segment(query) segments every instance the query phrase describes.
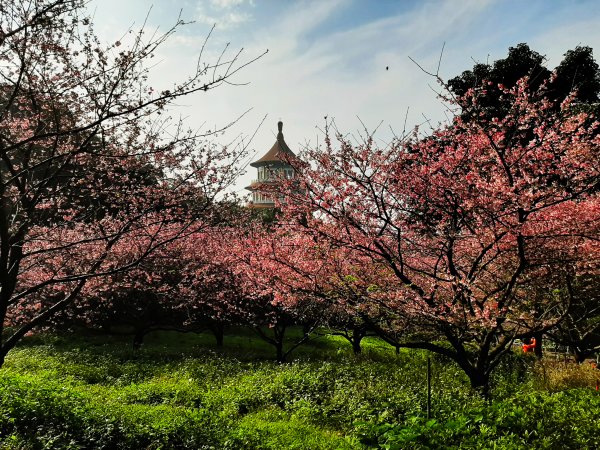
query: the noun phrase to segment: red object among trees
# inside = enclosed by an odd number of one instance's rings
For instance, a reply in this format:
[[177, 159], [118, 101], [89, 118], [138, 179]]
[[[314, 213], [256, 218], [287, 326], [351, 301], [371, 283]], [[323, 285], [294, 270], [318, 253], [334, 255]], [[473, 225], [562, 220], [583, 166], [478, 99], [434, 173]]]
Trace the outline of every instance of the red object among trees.
[[522, 348], [524, 353], [527, 353], [534, 352], [536, 347], [536, 339], [534, 338], [532, 338], [529, 344], [523, 344]]

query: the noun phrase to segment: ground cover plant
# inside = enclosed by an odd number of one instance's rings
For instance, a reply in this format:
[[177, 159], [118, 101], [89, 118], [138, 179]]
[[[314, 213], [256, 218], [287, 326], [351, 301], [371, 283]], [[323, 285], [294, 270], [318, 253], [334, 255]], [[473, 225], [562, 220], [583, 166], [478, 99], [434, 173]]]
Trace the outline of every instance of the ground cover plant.
[[358, 448], [490, 448], [591, 448], [598, 443], [596, 419], [600, 413], [600, 397], [593, 387], [594, 370], [585, 366], [571, 372], [571, 379], [551, 375], [565, 370], [563, 362], [547, 361], [543, 371], [533, 358], [511, 357], [499, 369], [493, 381], [493, 400], [490, 404], [470, 389], [468, 379], [457, 365], [442, 357], [433, 357], [433, 416], [429, 421], [425, 415], [426, 394], [425, 381], [426, 353], [409, 349], [396, 354], [394, 348], [377, 339], [365, 339], [361, 356], [353, 356], [351, 346], [340, 337], [322, 336], [298, 349], [293, 360], [286, 364], [273, 363], [271, 347], [250, 333], [240, 331], [226, 336], [224, 348], [215, 347], [213, 336], [171, 333], [150, 333], [142, 350], [135, 351], [128, 339], [113, 336], [49, 335], [29, 338], [13, 352], [0, 372], [0, 419], [1, 449], [58, 448], [248, 448], [347, 449]]

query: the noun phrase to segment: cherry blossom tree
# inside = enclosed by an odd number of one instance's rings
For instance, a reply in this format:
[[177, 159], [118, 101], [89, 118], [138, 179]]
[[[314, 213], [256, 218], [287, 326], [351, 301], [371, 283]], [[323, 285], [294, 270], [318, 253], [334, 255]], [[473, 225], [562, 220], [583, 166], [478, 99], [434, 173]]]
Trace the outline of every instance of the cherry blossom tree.
[[556, 344], [568, 350], [573, 354], [576, 362], [581, 363], [587, 358], [592, 357], [600, 350], [600, 305], [598, 301], [598, 275], [579, 274], [567, 283], [554, 289], [554, 295], [563, 295], [569, 299], [564, 306], [565, 314], [563, 319], [547, 333], [550, 339]]
[[[248, 216], [236, 226], [220, 229], [219, 238], [212, 241], [218, 249], [214, 261], [219, 261], [221, 267], [228, 268], [229, 275], [235, 279], [235, 295], [232, 291], [222, 300], [227, 307], [224, 317], [234, 314], [232, 322], [251, 327], [265, 342], [275, 347], [277, 361], [284, 362], [290, 353], [309, 339], [311, 333], [321, 321], [320, 306], [317, 298], [311, 294], [313, 290], [303, 288], [304, 284], [311, 282], [310, 277], [304, 275], [297, 268], [301, 263], [307, 267], [316, 260], [309, 260], [312, 248], [304, 236], [291, 233], [287, 227], [279, 223], [263, 223], [261, 219], [249, 212]], [[290, 326], [302, 326], [305, 333], [297, 339], [286, 339]], [[318, 266], [312, 265], [311, 273], [318, 272]], [[290, 259], [296, 266], [289, 264]]]
[[[167, 89], [154, 89], [148, 84], [150, 59], [184, 21], [164, 33], [126, 32], [121, 40], [104, 46], [94, 33], [92, 22], [80, 0], [21, 0], [0, 3], [0, 366], [9, 350], [28, 332], [71, 304], [93, 279], [133, 268], [159, 248], [178, 239], [180, 235], [205, 228], [219, 219], [221, 213], [214, 200], [235, 177], [235, 165], [241, 151], [209, 144], [206, 137], [213, 133], [187, 129], [181, 121], [169, 119], [169, 105], [179, 97], [220, 87], [235, 76], [246, 63], [241, 62], [239, 53], [207, 63], [200, 54], [196, 71]], [[128, 259], [112, 257], [123, 246], [129, 246]], [[169, 225], [177, 222], [176, 234]]]
[[[228, 228], [213, 224], [201, 230], [181, 230], [187, 225], [174, 222], [163, 227], [162, 238], [173, 237], [172, 243], [159, 247], [129, 270], [112, 272], [101, 277], [90, 279], [71, 306], [50, 320], [49, 326], [56, 328], [82, 328], [112, 333], [133, 334], [135, 349], [142, 345], [145, 335], [153, 331], [164, 330], [183, 332], [200, 332], [208, 330], [214, 334], [218, 346], [223, 345], [224, 331], [228, 325], [246, 325], [253, 322], [254, 306], [243, 298], [239, 273], [230, 266], [227, 242]], [[146, 247], [146, 235], [131, 235], [123, 244], [115, 247], [109, 256], [106, 264], [115, 267], [120, 267], [137, 258], [137, 249]], [[10, 311], [8, 318], [9, 322], [30, 320], [35, 310], [22, 308]], [[38, 295], [40, 309], [43, 304], [52, 304], [56, 297], [49, 290]]]
[[[50, 325], [56, 328], [83, 328], [111, 333], [132, 334], [134, 348], [140, 347], [146, 334], [159, 330], [170, 330], [187, 331], [184, 327], [185, 316], [178, 308], [179, 300], [176, 294], [177, 287], [184, 275], [182, 269], [184, 265], [181, 256], [186, 234], [181, 232], [178, 224], [174, 223], [162, 231], [163, 240], [168, 235], [174, 238], [173, 242], [159, 247], [130, 269], [125, 271], [116, 271], [99, 278], [90, 279], [70, 307], [60, 313], [50, 320]], [[138, 258], [137, 250], [147, 246], [144, 235], [130, 235], [123, 245], [116, 246], [108, 257], [107, 266], [120, 267]], [[52, 303], [52, 297], [44, 293], [37, 293], [41, 303]]]
[[[282, 361], [296, 348], [306, 342], [317, 327], [327, 327], [351, 342], [354, 353], [361, 353], [360, 342], [372, 328], [372, 323], [384, 328], [388, 318], [381, 314], [378, 302], [388, 298], [387, 289], [394, 283], [388, 269], [371, 258], [338, 246], [309, 233], [296, 223], [279, 220], [261, 228], [257, 224], [236, 243], [236, 250], [230, 253], [238, 258], [233, 266], [242, 271], [246, 301], [255, 318], [255, 329], [259, 336], [276, 348], [278, 361]], [[283, 348], [287, 328], [294, 326], [303, 326], [304, 334], [287, 348]], [[370, 302], [363, 302], [364, 297], [370, 297]]]
[[[399, 346], [429, 350], [450, 357], [465, 371], [473, 387], [488, 395], [490, 374], [516, 338], [552, 328], [564, 317], [558, 306], [565, 301], [552, 296], [554, 285], [548, 285], [544, 294], [535, 299], [530, 295], [532, 280], [550, 274], [564, 283], [598, 259], [598, 228], [585, 226], [600, 223], [597, 192], [600, 181], [598, 123], [594, 116], [572, 109], [573, 94], [557, 108], [544, 94], [551, 80], [532, 93], [525, 77], [511, 90], [501, 86], [503, 101], [511, 105], [501, 118], [471, 114], [466, 122], [457, 106], [454, 121], [424, 139], [416, 133], [409, 139], [398, 140], [381, 149], [369, 135], [360, 146], [337, 134], [337, 147], [327, 133], [324, 148], [307, 151], [304, 165], [295, 164], [300, 178], [284, 188], [286, 217], [304, 226], [308, 234], [334, 247], [372, 259], [372, 264], [384, 267], [377, 289], [363, 291], [358, 306], [373, 304], [386, 308], [390, 324], [408, 328], [409, 333], [398, 328], [395, 336], [376, 326], [382, 336]], [[479, 89], [472, 89], [451, 105], [467, 104], [476, 109]], [[373, 270], [350, 275], [359, 280], [368, 275]]]
[[181, 277], [167, 301], [174, 302], [176, 309], [183, 318], [183, 327], [195, 330], [209, 330], [215, 337], [217, 346], [223, 346], [225, 328], [234, 325], [243, 326], [254, 323], [254, 305], [247, 301], [246, 283], [243, 277], [243, 272], [236, 266], [235, 255], [231, 251], [237, 251], [235, 242], [243, 225], [233, 227], [230, 223], [239, 220], [243, 223], [244, 211], [233, 211], [233, 218], [227, 221], [228, 223], [212, 227], [201, 232], [191, 234], [181, 241], [180, 250], [177, 257], [182, 265], [180, 272]]

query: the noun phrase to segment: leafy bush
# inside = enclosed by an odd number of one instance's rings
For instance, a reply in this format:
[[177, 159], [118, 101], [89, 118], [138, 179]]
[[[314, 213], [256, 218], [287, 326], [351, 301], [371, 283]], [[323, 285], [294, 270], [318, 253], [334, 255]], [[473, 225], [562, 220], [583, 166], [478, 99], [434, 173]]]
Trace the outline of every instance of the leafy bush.
[[163, 405], [149, 405], [120, 404], [111, 399], [107, 403], [88, 392], [72, 386], [44, 381], [43, 385], [33, 377], [25, 375], [19, 376], [3, 374], [0, 380], [0, 436], [20, 436], [28, 442], [27, 448], [101, 448], [159, 448], [167, 444], [169, 448], [201, 448], [215, 443], [223, 424], [216, 422], [217, 417], [202, 409], [180, 408]]
[[457, 413], [444, 420], [428, 419], [421, 417], [413, 417], [401, 424], [388, 424], [358, 423], [355, 430], [364, 445], [386, 449], [470, 448], [496, 448], [500, 449], [535, 448], [553, 448], [557, 449], [572, 448], [596, 448], [600, 443], [597, 420], [600, 415], [600, 396], [596, 391], [588, 389], [578, 389], [558, 393], [536, 392], [485, 405], [479, 405]]
[[585, 363], [581, 364], [577, 364], [548, 360], [543, 360], [536, 363], [533, 367], [537, 388], [554, 392], [570, 388], [581, 387], [594, 387], [600, 380], [600, 371], [594, 368], [589, 364]]
[[245, 449], [300, 449], [321, 450], [334, 449], [339, 450], [356, 448], [357, 443], [349, 439], [345, 439], [329, 431], [320, 429], [316, 426], [307, 423], [294, 417], [290, 418], [276, 409], [247, 415], [239, 423], [229, 434], [223, 445], [224, 449], [238, 450]]
[[[600, 416], [597, 394], [589, 388], [555, 393], [535, 390], [543, 387], [540, 369], [532, 359], [516, 355], [507, 359], [494, 376], [494, 402], [490, 405], [472, 392], [462, 370], [443, 358], [432, 358], [432, 403], [435, 420], [425, 420], [426, 353], [406, 350], [398, 355], [373, 339], [358, 359], [336, 338], [323, 337], [316, 346], [307, 346], [292, 363], [280, 365], [270, 361], [271, 350], [247, 334], [227, 338], [235, 346], [218, 350], [206, 344], [206, 337], [150, 336], [143, 350], [134, 353], [128, 342], [115, 338], [63, 337], [37, 338], [12, 352], [0, 372], [0, 447], [14, 450], [55, 448], [74, 449], [168, 449], [187, 448], [260, 449], [415, 448], [457, 447], [552, 448], [554, 442], [567, 442], [563, 448], [585, 448], [595, 442], [596, 417]], [[561, 387], [582, 379], [579, 375], [564, 376]]]

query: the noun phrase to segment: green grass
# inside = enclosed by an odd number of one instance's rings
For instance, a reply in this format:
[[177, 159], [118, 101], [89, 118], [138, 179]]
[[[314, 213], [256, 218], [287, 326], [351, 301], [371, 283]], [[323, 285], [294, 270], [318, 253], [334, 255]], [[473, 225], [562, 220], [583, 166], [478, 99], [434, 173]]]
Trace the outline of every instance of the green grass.
[[[339, 337], [323, 336], [298, 349], [288, 364], [273, 363], [274, 349], [250, 333], [240, 330], [225, 338], [225, 347], [217, 348], [211, 335], [160, 333], [149, 335], [142, 350], [134, 352], [129, 339], [120, 337], [69, 335], [31, 337], [11, 353], [0, 373], [0, 448], [13, 449], [65, 448], [146, 449], [197, 448], [234, 449], [286, 449], [439, 448], [440, 442], [449, 447], [479, 448], [485, 442], [497, 444], [499, 448], [551, 448], [541, 445], [549, 439], [557, 440], [564, 426], [574, 430], [564, 441], [581, 449], [598, 442], [596, 421], [600, 414], [600, 401], [596, 391], [588, 388], [552, 393], [543, 390], [530, 395], [529, 391], [541, 386], [527, 360], [516, 358], [495, 376], [495, 401], [491, 406], [472, 393], [461, 370], [442, 358], [433, 357], [433, 394], [434, 422], [425, 420], [425, 353], [407, 350], [396, 356], [393, 348], [376, 339], [366, 340], [363, 354], [355, 358], [348, 343]], [[545, 418], [532, 435], [528, 418], [541, 408]]]

